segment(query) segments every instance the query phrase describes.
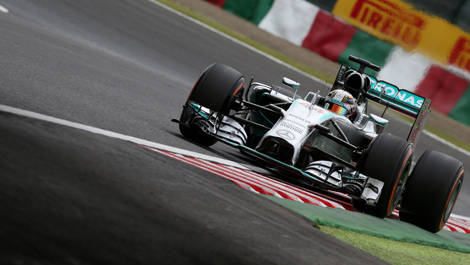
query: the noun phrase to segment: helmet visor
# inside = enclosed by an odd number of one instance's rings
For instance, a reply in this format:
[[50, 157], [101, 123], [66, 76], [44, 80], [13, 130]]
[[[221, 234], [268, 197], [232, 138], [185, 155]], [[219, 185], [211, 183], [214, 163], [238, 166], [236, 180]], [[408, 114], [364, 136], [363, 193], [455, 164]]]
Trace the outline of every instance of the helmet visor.
[[345, 107], [335, 104], [331, 104], [331, 107], [328, 109], [332, 112], [340, 115], [345, 115], [347, 111]]

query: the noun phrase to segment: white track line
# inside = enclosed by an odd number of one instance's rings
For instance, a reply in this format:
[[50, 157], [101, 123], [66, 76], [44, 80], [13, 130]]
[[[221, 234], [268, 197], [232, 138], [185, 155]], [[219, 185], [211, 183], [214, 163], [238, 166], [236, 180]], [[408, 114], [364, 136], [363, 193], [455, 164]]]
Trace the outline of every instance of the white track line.
[[12, 107], [0, 104], [0, 111], [1, 111], [48, 122], [82, 130], [96, 134], [132, 142], [139, 145], [143, 145], [171, 152], [182, 154], [207, 160], [222, 164], [244, 169], [248, 169], [248, 167], [236, 162], [212, 156], [202, 154], [183, 149], [178, 148], [142, 139], [106, 130], [58, 118], [33, 112]]
[[462, 215], [451, 214], [451, 217], [458, 219], [461, 219], [466, 221], [470, 221], [470, 217], [460, 216]]
[[0, 12], [7, 13], [9, 13], [9, 10], [3, 6], [1, 4], [0, 7]]

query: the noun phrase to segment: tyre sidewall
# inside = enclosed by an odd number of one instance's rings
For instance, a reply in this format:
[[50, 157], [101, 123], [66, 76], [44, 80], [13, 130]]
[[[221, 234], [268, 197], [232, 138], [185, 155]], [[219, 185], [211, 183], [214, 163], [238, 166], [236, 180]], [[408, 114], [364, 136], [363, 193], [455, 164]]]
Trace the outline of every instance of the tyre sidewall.
[[458, 192], [456, 185], [459, 181], [463, 181], [463, 164], [454, 158], [439, 152], [433, 151], [426, 151], [419, 159], [407, 184], [401, 205], [400, 216], [401, 219], [419, 226], [429, 231], [434, 232], [440, 231], [447, 220], [445, 214], [447, 209], [454, 206], [455, 201], [449, 206], [449, 199], [453, 192]]
[[[366, 205], [364, 210], [368, 213], [381, 218], [387, 217], [391, 214], [399, 200], [398, 196], [400, 195], [403, 188], [404, 182], [408, 176], [408, 171], [411, 164], [413, 149], [405, 140], [390, 134], [381, 134], [372, 142], [362, 166], [361, 172], [367, 176], [384, 182], [380, 197], [375, 206]], [[403, 183], [399, 183], [401, 179]]]

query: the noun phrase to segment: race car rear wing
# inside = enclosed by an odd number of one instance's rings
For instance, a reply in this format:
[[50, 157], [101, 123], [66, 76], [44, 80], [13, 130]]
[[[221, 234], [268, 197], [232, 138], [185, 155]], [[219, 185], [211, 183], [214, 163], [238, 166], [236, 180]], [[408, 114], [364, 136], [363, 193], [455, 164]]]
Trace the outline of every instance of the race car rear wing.
[[369, 76], [371, 83], [370, 89], [367, 92], [367, 98], [371, 99], [379, 103], [385, 102], [394, 109], [412, 117], [416, 117], [421, 109], [424, 102], [425, 98], [406, 90], [402, 90], [394, 85], [384, 81], [378, 80], [371, 76]]
[[371, 85], [366, 96], [369, 99], [385, 106], [392, 109], [411, 117], [414, 118], [414, 122], [408, 135], [407, 140], [411, 143], [415, 143], [420, 132], [423, 130], [426, 119], [430, 109], [431, 99], [422, 97], [416, 94], [406, 90], [400, 89], [396, 86], [387, 82], [379, 80], [369, 75], [371, 81]]

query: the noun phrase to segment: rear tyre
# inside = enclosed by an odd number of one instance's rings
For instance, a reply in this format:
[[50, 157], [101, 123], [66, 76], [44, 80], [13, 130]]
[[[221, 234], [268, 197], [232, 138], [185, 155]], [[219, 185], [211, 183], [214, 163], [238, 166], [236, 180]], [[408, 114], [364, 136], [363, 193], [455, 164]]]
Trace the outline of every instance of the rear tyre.
[[400, 212], [400, 219], [418, 226], [433, 233], [440, 231], [448, 219], [457, 199], [464, 177], [464, 171], [463, 164], [456, 159], [445, 154], [435, 151], [426, 151], [419, 159], [406, 185], [406, 189], [403, 195]]
[[[372, 142], [362, 166], [361, 173], [384, 182], [380, 197], [375, 206], [364, 205], [362, 210], [369, 214], [373, 215], [380, 218], [384, 218], [391, 215], [399, 200], [410, 171], [413, 151], [410, 144], [401, 138], [388, 134], [381, 134]], [[360, 202], [355, 201], [354, 205], [360, 205]]]
[[221, 64], [213, 64], [204, 71], [196, 82], [192, 90], [189, 95], [180, 117], [179, 127], [180, 131], [184, 136], [192, 141], [205, 146], [210, 146], [216, 143], [217, 139], [205, 132], [204, 129], [212, 125], [208, 122], [206, 118], [202, 117], [197, 112], [189, 103], [194, 103], [207, 108], [214, 112], [221, 114], [228, 114], [236, 96], [241, 95], [245, 86], [245, 82], [242, 74], [233, 68], [229, 66]]

